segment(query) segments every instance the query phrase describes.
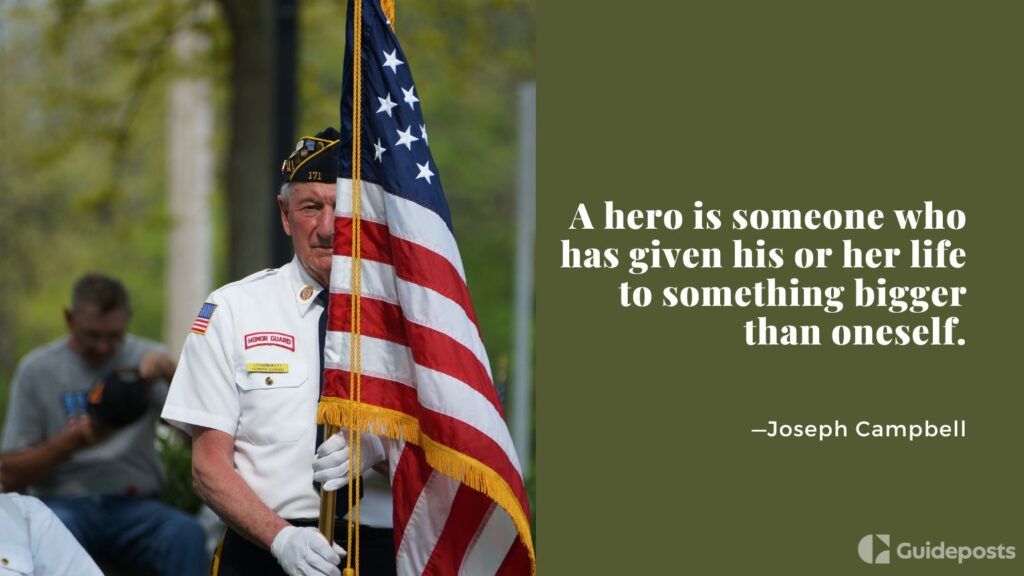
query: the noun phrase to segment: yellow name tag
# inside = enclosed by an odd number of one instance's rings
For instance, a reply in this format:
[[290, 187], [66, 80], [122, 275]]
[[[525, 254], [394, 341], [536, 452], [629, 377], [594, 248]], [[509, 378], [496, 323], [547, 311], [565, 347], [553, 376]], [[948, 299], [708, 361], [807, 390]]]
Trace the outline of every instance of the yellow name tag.
[[286, 363], [265, 363], [249, 362], [246, 366], [248, 373], [289, 373], [289, 365]]

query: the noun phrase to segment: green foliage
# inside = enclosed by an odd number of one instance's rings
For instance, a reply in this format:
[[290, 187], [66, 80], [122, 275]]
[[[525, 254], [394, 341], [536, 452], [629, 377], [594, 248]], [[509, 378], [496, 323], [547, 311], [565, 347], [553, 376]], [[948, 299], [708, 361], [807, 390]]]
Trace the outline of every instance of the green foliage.
[[0, 189], [0, 251], [4, 258], [4, 273], [0, 277], [0, 397], [6, 398], [6, 384], [17, 360], [29, 350], [64, 333], [61, 309], [67, 305], [72, 281], [86, 271], [99, 271], [122, 278], [132, 294], [135, 313], [131, 331], [158, 340], [162, 339], [164, 288], [165, 241], [169, 223], [164, 200], [166, 155], [165, 96], [168, 79], [181, 74], [215, 74], [217, 65], [208, 59], [187, 63], [187, 68], [173, 63], [169, 51], [171, 34], [191, 23], [200, 2], [119, 0], [103, 2], [63, 1], [50, 6], [41, 2], [3, 4], [0, 25], [0, 101], [3, 105], [0, 123]]
[[192, 487], [191, 448], [180, 440], [174, 432], [167, 430], [167, 434], [158, 434], [158, 450], [165, 469], [167, 482], [161, 495], [161, 501], [192, 514], [197, 512], [201, 504]]
[[6, 201], [0, 204], [0, 245], [5, 261], [5, 274], [0, 275], [0, 341], [0, 368], [9, 375], [15, 360], [30, 349], [63, 333], [61, 308], [67, 304], [72, 281], [85, 271], [98, 270], [123, 278], [136, 304], [132, 331], [157, 339], [161, 338], [163, 291], [164, 241], [168, 224], [163, 200], [165, 156], [164, 101], [169, 36], [180, 19], [176, 2], [122, 2], [58, 2], [56, 11], [41, 3], [22, 3], [6, 9], [1, 92], [5, 109], [0, 123], [0, 192]]

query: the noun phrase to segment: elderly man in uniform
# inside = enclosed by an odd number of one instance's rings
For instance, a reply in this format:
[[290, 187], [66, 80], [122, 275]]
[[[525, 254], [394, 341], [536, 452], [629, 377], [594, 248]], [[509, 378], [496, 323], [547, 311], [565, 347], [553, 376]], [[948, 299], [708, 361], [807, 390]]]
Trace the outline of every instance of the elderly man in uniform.
[[[339, 133], [330, 128], [312, 137], [304, 137], [282, 168], [285, 182], [277, 199], [284, 230], [291, 238], [296, 258], [281, 268], [262, 271], [214, 291], [202, 307], [187, 338], [162, 416], [193, 436], [193, 469], [196, 492], [229, 526], [214, 559], [215, 575], [337, 575], [344, 548], [325, 539], [315, 527], [319, 513], [319, 496], [315, 482], [322, 481], [325, 491], [344, 487], [349, 465], [349, 452], [344, 435], [335, 435], [320, 444], [315, 418], [322, 385], [323, 349], [327, 318], [326, 309], [333, 252], [334, 219]], [[391, 526], [391, 496], [386, 477], [371, 467], [383, 463], [384, 453], [380, 438], [362, 435], [364, 501], [361, 505], [360, 550], [361, 571], [376, 576], [396, 573]], [[347, 530], [338, 528], [336, 535], [345, 539]]]

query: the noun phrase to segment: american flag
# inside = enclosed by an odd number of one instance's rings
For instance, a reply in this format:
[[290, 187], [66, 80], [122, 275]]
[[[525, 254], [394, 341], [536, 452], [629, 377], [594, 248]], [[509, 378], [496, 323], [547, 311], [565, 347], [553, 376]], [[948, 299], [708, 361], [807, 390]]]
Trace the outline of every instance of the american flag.
[[361, 404], [349, 401], [352, 288], [352, 101], [353, 1], [349, 1], [341, 106], [342, 128], [334, 248], [321, 420], [340, 425], [351, 424], [356, 410], [363, 427], [387, 435], [394, 504], [395, 543], [399, 575], [528, 574], [536, 571], [529, 522], [530, 511], [518, 458], [506, 425], [470, 297], [446, 199], [430, 149], [427, 128], [408, 61], [376, 0], [363, 0], [362, 36], [361, 287]]
[[207, 302], [203, 304], [194, 321], [191, 328], [191, 332], [201, 335], [204, 335], [209, 325], [213, 313], [217, 306], [216, 304]]

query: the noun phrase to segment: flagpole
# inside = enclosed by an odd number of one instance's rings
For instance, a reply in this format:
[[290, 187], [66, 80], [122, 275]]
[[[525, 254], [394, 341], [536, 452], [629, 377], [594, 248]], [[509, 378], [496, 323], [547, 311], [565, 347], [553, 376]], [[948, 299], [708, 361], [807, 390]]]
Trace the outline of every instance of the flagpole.
[[[318, 525], [319, 530], [329, 542], [334, 543], [334, 532], [335, 524], [334, 520], [336, 513], [337, 491], [325, 491], [321, 483], [320, 494], [320, 513]], [[323, 424], [323, 439], [330, 438], [338, 432], [339, 427], [331, 424]]]

